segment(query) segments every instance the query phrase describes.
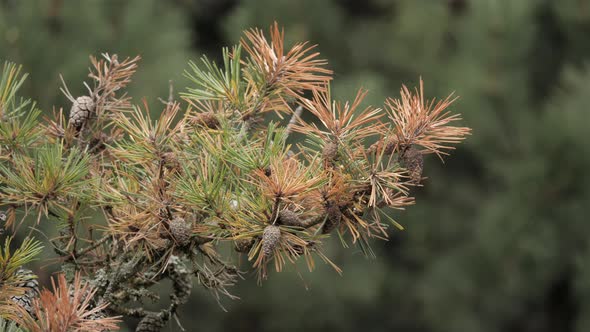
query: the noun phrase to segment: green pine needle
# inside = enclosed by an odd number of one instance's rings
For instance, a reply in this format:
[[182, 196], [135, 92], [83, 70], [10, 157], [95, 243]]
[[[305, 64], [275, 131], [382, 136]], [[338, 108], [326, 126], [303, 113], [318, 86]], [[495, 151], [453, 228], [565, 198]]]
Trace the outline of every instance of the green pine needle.
[[21, 74], [22, 67], [10, 62], [5, 62], [0, 77], [0, 115], [4, 115], [5, 109], [10, 108], [10, 104], [15, 101], [16, 93], [22, 85], [26, 79], [27, 74]]
[[26, 331], [20, 328], [19, 328], [15, 322], [0, 317], [0, 332], [24, 332]]
[[37, 148], [32, 155], [18, 155], [14, 157], [11, 165], [0, 164], [0, 179], [6, 186], [1, 197], [5, 203], [14, 204], [25, 204], [31, 206], [38, 207], [46, 214], [51, 210], [58, 208], [67, 208], [60, 205], [60, 198], [74, 198], [82, 200], [86, 199], [90, 181], [87, 177], [89, 170], [89, 160], [87, 155], [74, 148], [66, 152], [61, 144], [47, 145]]
[[181, 94], [186, 97], [201, 100], [227, 100], [238, 108], [242, 103], [245, 87], [241, 79], [241, 66], [240, 62], [241, 52], [241, 47], [239, 46], [234, 48], [231, 55], [228, 48], [223, 48], [223, 56], [224, 68], [219, 68], [216, 63], [210, 60], [204, 55], [201, 59], [202, 68], [193, 62], [189, 62], [190, 72], [185, 70], [185, 76], [190, 80], [197, 85], [197, 88], [187, 88], [188, 92]]
[[40, 242], [31, 238], [25, 238], [21, 246], [11, 253], [10, 246], [13, 237], [8, 237], [5, 241], [4, 248], [0, 247], [0, 281], [6, 282], [12, 279], [17, 269], [22, 266], [36, 259], [36, 258], [41, 252], [43, 248]]

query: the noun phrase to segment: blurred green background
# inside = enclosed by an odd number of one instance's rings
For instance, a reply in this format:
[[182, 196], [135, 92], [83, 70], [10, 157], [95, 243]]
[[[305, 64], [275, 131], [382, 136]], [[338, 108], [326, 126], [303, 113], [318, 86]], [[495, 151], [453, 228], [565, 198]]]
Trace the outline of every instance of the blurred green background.
[[[181, 76], [189, 60], [205, 55], [219, 59], [221, 47], [237, 43], [243, 29], [255, 27], [267, 28], [275, 20], [285, 27], [287, 40], [314, 42], [335, 71], [334, 90], [337, 98], [352, 98], [359, 85], [371, 90], [368, 102], [379, 106], [387, 96], [397, 96], [402, 82], [413, 87], [422, 76], [428, 97], [444, 97], [454, 91], [462, 98], [453, 107], [464, 116], [463, 124], [473, 127], [473, 135], [442, 163], [430, 156], [425, 165], [426, 186], [415, 191], [418, 204], [394, 216], [407, 228], [404, 232], [392, 231], [390, 242], [374, 242], [377, 259], [368, 261], [357, 249], [341, 249], [334, 238], [331, 254], [344, 271], [342, 277], [322, 264], [311, 274], [300, 268], [272, 276], [260, 287], [251, 272], [233, 291], [241, 300], [220, 299], [226, 313], [211, 295], [197, 287], [191, 302], [179, 314], [186, 331], [245, 331], [314, 330], [323, 331], [518, 332], [590, 331], [590, 176], [586, 175], [590, 165], [590, 68], [586, 63], [590, 56], [590, 0], [264, 0], [250, 1], [228, 0], [125, 1], [73, 0], [0, 0], [0, 58], [23, 64], [30, 77], [23, 93], [36, 99], [44, 110], [69, 106], [59, 92], [59, 73], [63, 74], [74, 96], [83, 92], [88, 65], [88, 55], [106, 52], [132, 56], [139, 53], [144, 59], [129, 93], [138, 101], [145, 95], [151, 103], [166, 95], [170, 78], [181, 91], [187, 82]], [[168, 331], [181, 331], [172, 321]]]

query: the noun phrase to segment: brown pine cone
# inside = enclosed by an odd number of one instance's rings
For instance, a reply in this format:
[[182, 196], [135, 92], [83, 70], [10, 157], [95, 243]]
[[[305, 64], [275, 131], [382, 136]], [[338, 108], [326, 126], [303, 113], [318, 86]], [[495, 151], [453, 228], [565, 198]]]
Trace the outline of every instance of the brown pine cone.
[[189, 223], [187, 223], [184, 219], [179, 217], [175, 217], [169, 224], [171, 234], [178, 245], [185, 246], [189, 244], [191, 237], [192, 229]]
[[212, 112], [203, 112], [205, 113], [200, 113], [193, 117], [191, 120], [192, 123], [206, 127], [212, 129], [216, 129], [219, 127], [220, 123], [218, 117]]
[[262, 252], [265, 257], [270, 257], [273, 253], [280, 240], [281, 236], [281, 231], [279, 226], [274, 225], [266, 226], [263, 232], [262, 243]]
[[424, 161], [422, 153], [413, 146], [400, 153], [399, 159], [400, 165], [404, 168], [408, 170], [410, 178], [410, 183], [415, 185], [419, 184], [422, 178], [423, 166]]
[[342, 217], [342, 213], [339, 208], [337, 204], [333, 203], [329, 203], [326, 209], [327, 215], [327, 219], [324, 224], [322, 229], [322, 233], [325, 234], [332, 232], [340, 223]]
[[252, 239], [242, 239], [240, 240], [236, 240], [234, 243], [236, 252], [245, 253], [249, 252], [252, 247], [254, 243], [254, 240]]
[[322, 151], [322, 156], [324, 160], [328, 162], [332, 162], [336, 160], [338, 155], [338, 144], [335, 142], [328, 142], [324, 147]]
[[70, 111], [69, 121], [75, 128], [80, 129], [84, 124], [88, 120], [95, 109], [95, 104], [92, 98], [88, 96], [80, 96], [74, 101]]
[[279, 223], [283, 225], [290, 226], [301, 226], [301, 221], [298, 214], [293, 211], [289, 210], [282, 210], [279, 214]]

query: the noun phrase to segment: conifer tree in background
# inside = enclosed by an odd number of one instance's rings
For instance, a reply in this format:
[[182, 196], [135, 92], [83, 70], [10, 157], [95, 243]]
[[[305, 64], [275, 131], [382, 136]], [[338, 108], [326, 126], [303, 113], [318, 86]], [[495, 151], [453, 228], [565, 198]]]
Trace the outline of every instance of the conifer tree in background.
[[[403, 219], [408, 228], [375, 250], [390, 257], [388, 264], [341, 263], [346, 272], [340, 279], [322, 271], [315, 272], [309, 297], [301, 297], [299, 288], [285, 286], [298, 282], [297, 278], [284, 274], [261, 289], [250, 287], [238, 290], [245, 299], [231, 307], [230, 319], [223, 320], [213, 310], [207, 313], [209, 328], [225, 329], [248, 324], [259, 331], [271, 331], [284, 326], [344, 331], [370, 330], [467, 331], [588, 331], [590, 300], [587, 207], [590, 198], [587, 171], [589, 165], [587, 140], [589, 84], [587, 31], [590, 27], [590, 1], [486, 1], [464, 0], [436, 1], [298, 1], [270, 1], [240, 2], [222, 23], [233, 40], [237, 26], [262, 25], [277, 17], [300, 38], [318, 41], [323, 54], [329, 58], [338, 76], [333, 89], [336, 96], [350, 91], [348, 81], [360, 81], [373, 92], [366, 99], [379, 100], [396, 88], [400, 81], [410, 81], [421, 75], [438, 96], [454, 91], [462, 97], [457, 107], [477, 133], [448, 160], [444, 171], [437, 167], [434, 158], [425, 158], [426, 187], [417, 191], [417, 200], [424, 208], [408, 208]], [[248, 294], [266, 298], [279, 291], [290, 303], [250, 301]]]
[[[156, 0], [141, 0], [121, 1], [113, 0], [82, 2], [73, 0], [21, 1], [9, 0], [1, 0], [0, 5], [0, 59], [21, 64], [26, 72], [35, 73], [36, 79], [28, 81], [23, 87], [22, 94], [33, 97], [43, 109], [50, 111], [52, 106], [66, 103], [66, 98], [53, 87], [60, 85], [59, 74], [67, 80], [82, 81], [87, 78], [88, 54], [116, 53], [122, 56], [134, 56], [140, 53], [143, 59], [142, 67], [137, 74], [137, 84], [131, 86], [129, 92], [135, 96], [167, 96], [168, 90], [167, 80], [180, 80], [182, 72], [191, 56], [189, 48], [193, 37], [188, 28], [188, 18], [184, 16], [181, 9]], [[85, 89], [76, 87], [75, 93], [82, 94]]]
[[[194, 280], [214, 294], [233, 297], [229, 290], [242, 275], [223, 246], [232, 245], [248, 259], [260, 282], [267, 279], [271, 269], [277, 272], [302, 260], [312, 272], [317, 258], [341, 272], [324, 251], [323, 242], [334, 234], [346, 245], [353, 244], [370, 256], [371, 238], [387, 238], [390, 224], [402, 228], [387, 212], [414, 204], [410, 189], [422, 185], [423, 157], [431, 154], [441, 158], [469, 135], [471, 129], [455, 125], [462, 118], [449, 110], [456, 98], [426, 99], [423, 82], [413, 91], [403, 85], [399, 98], [388, 98], [382, 107], [361, 106], [368, 91], [360, 89], [350, 103], [335, 101], [331, 94], [332, 71], [307, 42], [284, 45], [284, 33], [275, 22], [268, 36], [258, 29], [247, 30], [237, 46], [223, 49], [222, 65], [203, 57], [199, 63], [191, 63], [186, 75], [190, 83], [179, 104], [172, 83], [158, 120], [152, 120], [147, 102], [134, 106], [126, 90], [138, 68], [140, 56], [123, 58], [105, 53], [100, 58], [90, 57], [89, 82], [78, 83], [88, 90], [81, 96], [73, 95], [63, 77], [61, 91], [72, 104], [68, 113], [61, 108], [42, 120], [34, 103], [18, 95], [26, 77], [15, 64], [5, 63], [0, 78], [0, 202], [7, 238], [0, 260], [0, 314], [30, 332], [103, 331], [117, 329], [122, 317], [139, 319], [136, 331], [161, 331], [172, 318], [181, 325], [177, 312], [190, 298]], [[37, 225], [58, 229], [60, 234], [46, 243], [57, 255], [61, 272], [53, 278], [50, 287], [39, 290], [35, 274], [23, 266], [41, 253], [40, 245], [32, 239]], [[171, 284], [165, 304], [153, 290], [167, 279]], [[20, 233], [30, 227], [29, 236], [12, 251], [13, 233]], [[301, 144], [291, 145], [287, 140], [293, 131], [306, 138]], [[104, 225], [91, 216], [95, 210], [104, 214]], [[309, 112], [315, 122], [302, 121], [301, 112]], [[146, 300], [160, 304], [155, 310], [145, 306]]]

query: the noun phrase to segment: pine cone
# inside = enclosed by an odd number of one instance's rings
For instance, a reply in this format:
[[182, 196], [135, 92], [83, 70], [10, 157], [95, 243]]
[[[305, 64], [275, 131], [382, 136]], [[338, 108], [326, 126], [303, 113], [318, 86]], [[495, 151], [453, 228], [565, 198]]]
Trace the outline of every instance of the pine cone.
[[298, 214], [293, 211], [289, 210], [282, 210], [279, 214], [279, 220], [280, 224], [288, 226], [301, 226], [301, 221], [298, 215]]
[[181, 246], [187, 246], [190, 242], [192, 230], [190, 224], [186, 222], [183, 218], [175, 217], [169, 224], [171, 233], [173, 237], [177, 244]]
[[252, 239], [242, 239], [240, 240], [236, 240], [234, 243], [236, 252], [245, 253], [249, 252], [252, 247], [254, 243], [254, 240]]
[[274, 225], [266, 226], [263, 232], [262, 243], [262, 252], [265, 257], [270, 257], [273, 253], [280, 240], [281, 236], [281, 232], [279, 226]]
[[181, 165], [179, 161], [174, 152], [167, 152], [162, 155], [162, 160], [164, 164], [168, 169], [175, 170], [179, 170], [181, 169]]
[[394, 152], [396, 147], [397, 147], [398, 142], [394, 140], [390, 140], [386, 142], [384, 149], [384, 154], [386, 155], [390, 155]]
[[159, 332], [165, 327], [166, 323], [161, 314], [157, 313], [149, 313], [143, 317], [136, 328], [136, 332]]
[[408, 170], [410, 177], [410, 183], [415, 184], [419, 184], [422, 178], [423, 166], [424, 161], [423, 156], [419, 150], [412, 146], [400, 154], [399, 159], [400, 165]]
[[338, 153], [338, 144], [335, 142], [330, 142], [325, 145], [323, 149], [322, 154], [323, 159], [329, 162], [330, 162], [334, 161], [337, 157]]
[[79, 96], [73, 103], [72, 107], [70, 111], [69, 121], [75, 128], [80, 129], [83, 125], [89, 118], [92, 112], [94, 112], [95, 104], [92, 98], [88, 96]]
[[191, 121], [195, 124], [196, 124], [212, 129], [216, 129], [218, 128], [220, 124], [219, 120], [216, 115], [212, 112], [203, 112], [205, 113], [200, 113], [191, 119]]
[[11, 297], [11, 300], [26, 310], [30, 315], [34, 317], [33, 307], [32, 303], [34, 299], [40, 295], [39, 286], [38, 280], [36, 275], [30, 270], [22, 268], [19, 268], [15, 274], [26, 281], [23, 281], [15, 286], [26, 289], [24, 295], [15, 296]]
[[327, 219], [323, 226], [322, 231], [323, 234], [326, 234], [332, 232], [340, 223], [342, 217], [342, 213], [338, 205], [334, 203], [329, 203], [326, 210], [327, 214]]

